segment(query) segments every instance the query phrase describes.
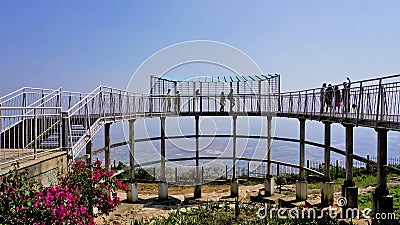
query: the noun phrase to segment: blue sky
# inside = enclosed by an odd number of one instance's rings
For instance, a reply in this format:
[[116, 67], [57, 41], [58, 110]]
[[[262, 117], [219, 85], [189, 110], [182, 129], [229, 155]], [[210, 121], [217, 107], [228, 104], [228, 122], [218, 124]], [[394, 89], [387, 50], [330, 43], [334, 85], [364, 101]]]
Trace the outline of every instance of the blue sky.
[[215, 1], [116, 1], [0, 0], [0, 96], [23, 86], [56, 88], [61, 86], [65, 89], [77, 91], [89, 91], [102, 84], [122, 88], [126, 87], [132, 74], [141, 63], [158, 50], [179, 42], [202, 39], [223, 42], [238, 48], [251, 56], [265, 73], [280, 73], [282, 77], [282, 90], [294, 90], [321, 86], [322, 82], [340, 83], [348, 76], [355, 80], [391, 74], [400, 73], [400, 31], [399, 27], [400, 15], [400, 1], [310, 1], [253, 1], [249, 2]]

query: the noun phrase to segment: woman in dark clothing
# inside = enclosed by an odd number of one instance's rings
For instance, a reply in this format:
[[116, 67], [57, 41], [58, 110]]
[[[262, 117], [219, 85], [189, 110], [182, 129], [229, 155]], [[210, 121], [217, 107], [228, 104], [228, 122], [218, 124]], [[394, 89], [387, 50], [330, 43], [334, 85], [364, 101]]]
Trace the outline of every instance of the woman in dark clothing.
[[325, 92], [325, 98], [326, 108], [326, 112], [328, 112], [328, 107], [330, 112], [332, 108], [333, 93], [333, 89], [331, 84], [329, 84]]
[[338, 86], [336, 86], [338, 85], [334, 86], [334, 90], [335, 102], [335, 112], [340, 112], [340, 108], [342, 105], [342, 98], [341, 93]]

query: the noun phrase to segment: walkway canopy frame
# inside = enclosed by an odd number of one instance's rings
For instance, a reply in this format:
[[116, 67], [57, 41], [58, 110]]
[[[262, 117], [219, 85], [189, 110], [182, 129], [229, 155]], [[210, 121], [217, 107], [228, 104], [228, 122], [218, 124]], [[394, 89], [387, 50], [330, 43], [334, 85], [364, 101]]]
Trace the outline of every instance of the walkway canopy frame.
[[[152, 76], [150, 93], [154, 100], [157, 101], [157, 96], [159, 102], [153, 102], [151, 105], [163, 107], [169, 111], [181, 111], [196, 112], [211, 111], [218, 112], [221, 106], [221, 96], [223, 95], [226, 100], [225, 104], [227, 108], [223, 110], [239, 112], [276, 112], [280, 108], [278, 103], [280, 91], [280, 74], [267, 75], [231, 76], [198, 76], [194, 77], [184, 76]], [[158, 111], [155, 107], [154, 111]]]

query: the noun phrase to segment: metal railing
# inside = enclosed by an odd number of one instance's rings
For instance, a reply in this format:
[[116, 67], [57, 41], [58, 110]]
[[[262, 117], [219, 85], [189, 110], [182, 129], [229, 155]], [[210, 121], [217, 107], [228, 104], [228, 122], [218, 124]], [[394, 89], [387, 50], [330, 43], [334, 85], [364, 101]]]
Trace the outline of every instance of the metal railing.
[[330, 93], [326, 92], [321, 94], [321, 88], [282, 93], [280, 96], [280, 103], [281, 107], [279, 113], [294, 117], [316, 119], [335, 122], [344, 121], [357, 125], [361, 124], [365, 126], [374, 127], [383, 127], [389, 129], [399, 129], [400, 103], [400, 81], [399, 83], [400, 74], [391, 76], [361, 81], [352, 82], [350, 88], [345, 88], [342, 84], [333, 86], [337, 86], [338, 90]]
[[[277, 114], [281, 116], [350, 123], [370, 127], [383, 127], [387, 129], [400, 130], [399, 120], [400, 112], [400, 88], [399, 75], [354, 82], [351, 83], [351, 87], [340, 85], [333, 85], [339, 88], [330, 94], [331, 101], [327, 99], [327, 91], [321, 95], [321, 88], [282, 93], [268, 94], [237, 94], [232, 96], [208, 95], [181, 96], [177, 95], [156, 95], [136, 93], [104, 86], [100, 86], [90, 93], [68, 92], [59, 89], [55, 90], [28, 88], [23, 88], [0, 98], [0, 116], [1, 144], [2, 148], [11, 147], [18, 149], [31, 149], [39, 142], [31, 136], [44, 139], [39, 143], [47, 143], [48, 148], [62, 148], [69, 151], [69, 155], [74, 158], [100, 129], [104, 123], [139, 118], [158, 116], [170, 116], [197, 113], [204, 113], [204, 115], [217, 115], [220, 111], [236, 113], [241, 116], [253, 113], [257, 115], [270, 115]], [[33, 117], [39, 113], [39, 118], [53, 118], [51, 119], [39, 119], [38, 122], [43, 124], [37, 130], [37, 135], [33, 135], [32, 125]], [[335, 96], [340, 96], [340, 106]]]
[[[38, 154], [57, 149], [59, 149], [59, 144], [49, 145], [48, 142], [52, 135], [60, 133], [61, 107], [51, 107], [41, 106], [39, 107], [0, 107], [0, 127], [3, 124], [15, 124], [0, 132], [0, 165], [28, 157], [36, 158]], [[21, 121], [16, 124], [15, 121]], [[58, 137], [52, 137], [58, 140]], [[25, 111], [24, 113], [17, 113]]]

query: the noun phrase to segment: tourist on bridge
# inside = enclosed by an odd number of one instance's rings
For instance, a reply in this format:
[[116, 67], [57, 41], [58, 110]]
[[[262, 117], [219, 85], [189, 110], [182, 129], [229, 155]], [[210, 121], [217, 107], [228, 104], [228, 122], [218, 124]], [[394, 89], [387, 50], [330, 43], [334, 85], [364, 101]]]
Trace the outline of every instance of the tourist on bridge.
[[325, 101], [325, 97], [326, 85], [328, 84], [324, 83], [323, 84], [320, 90], [320, 113], [323, 113], [324, 111]]
[[235, 100], [233, 96], [233, 89], [230, 89], [230, 93], [228, 95], [228, 99], [230, 102], [230, 112], [234, 111], [233, 110], [234, 105], [235, 107]]
[[326, 108], [326, 112], [328, 112], [328, 108], [330, 113], [332, 109], [332, 107], [333, 94], [333, 89], [331, 84], [329, 84], [325, 92], [325, 98]]
[[342, 100], [342, 96], [340, 91], [338, 85], [335, 85], [334, 88], [335, 104], [335, 112], [341, 113], [340, 112], [340, 107], [343, 105]]
[[175, 102], [175, 112], [178, 113], [180, 112], [180, 95], [179, 91], [176, 91]]
[[171, 89], [168, 89], [167, 93], [165, 97], [167, 108], [167, 112], [170, 112], [171, 110], [171, 94], [170, 96]]
[[348, 83], [344, 82], [343, 83], [342, 97], [343, 103], [343, 112], [350, 112], [350, 92], [351, 82], [349, 77], [347, 77]]
[[220, 103], [219, 101], [220, 105], [220, 110], [218, 111], [223, 112], [224, 112], [224, 108], [226, 104], [226, 102], [224, 92], [221, 92], [220, 99]]

